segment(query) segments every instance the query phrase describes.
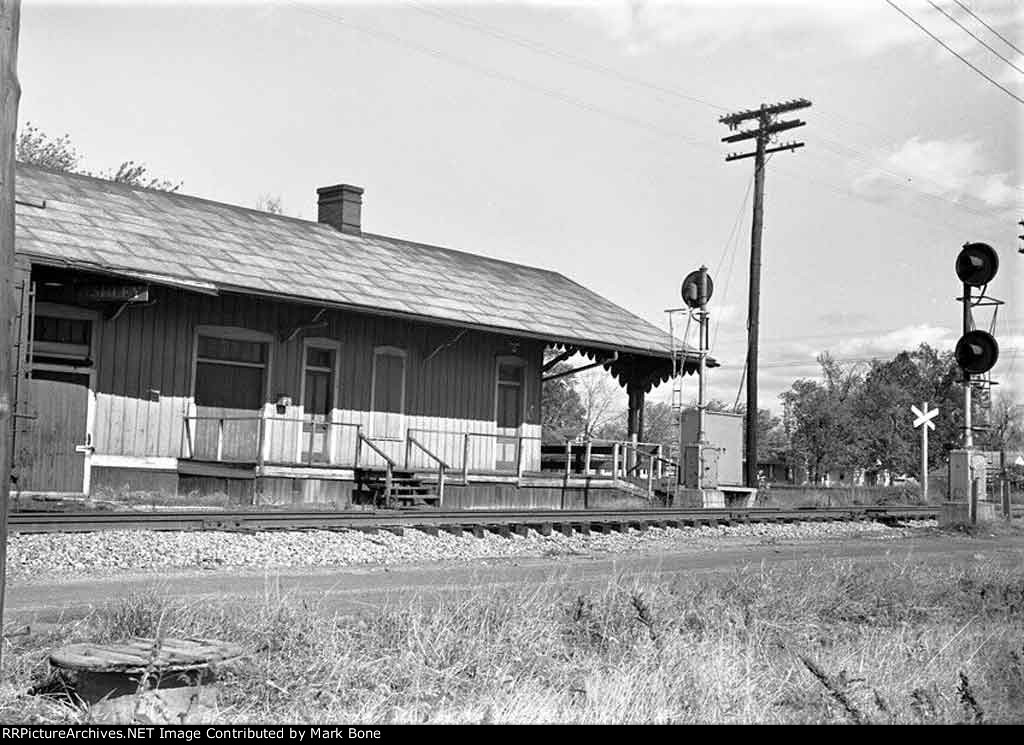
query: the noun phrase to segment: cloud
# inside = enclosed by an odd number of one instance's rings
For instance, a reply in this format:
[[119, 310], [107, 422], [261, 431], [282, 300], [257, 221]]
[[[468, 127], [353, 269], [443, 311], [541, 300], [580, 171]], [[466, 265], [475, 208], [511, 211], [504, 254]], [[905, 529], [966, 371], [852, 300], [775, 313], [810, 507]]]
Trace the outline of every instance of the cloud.
[[829, 351], [838, 358], [857, 358], [861, 359], [876, 358], [884, 359], [892, 357], [904, 350], [912, 350], [923, 344], [939, 349], [948, 349], [955, 345], [958, 334], [950, 328], [925, 324], [904, 327], [878, 336], [851, 337], [842, 340]]
[[905, 184], [914, 190], [957, 201], [972, 199], [999, 210], [1012, 210], [1017, 208], [1024, 199], [1021, 186], [1013, 183], [1009, 172], [995, 172], [990, 170], [983, 153], [981, 141], [964, 138], [953, 140], [926, 140], [913, 136], [886, 158], [881, 167], [874, 168], [856, 178], [852, 185], [854, 192], [877, 201], [891, 201], [909, 198], [909, 191], [898, 187]]
[[[885, 3], [866, 3], [861, 0], [834, 0], [824, 3], [807, 0], [736, 0], [724, 3], [719, 0], [605, 0], [584, 5], [577, 1], [537, 0], [544, 4], [571, 5], [584, 20], [598, 23], [611, 38], [623, 44], [628, 53], [641, 54], [669, 45], [686, 45], [705, 53], [733, 41], [786, 33], [800, 44], [827, 31], [858, 53], [870, 55], [909, 45], [917, 45], [926, 54], [949, 55], [909, 20]], [[923, 0], [900, 0], [899, 6], [959, 53], [972, 52], [980, 46], [964, 32]], [[1024, 10], [1020, 4], [1006, 2], [977, 9], [988, 23], [1010, 38], [1015, 34], [1013, 28], [1024, 19]], [[946, 10], [969, 28], [991, 36], [962, 10], [952, 5]]]

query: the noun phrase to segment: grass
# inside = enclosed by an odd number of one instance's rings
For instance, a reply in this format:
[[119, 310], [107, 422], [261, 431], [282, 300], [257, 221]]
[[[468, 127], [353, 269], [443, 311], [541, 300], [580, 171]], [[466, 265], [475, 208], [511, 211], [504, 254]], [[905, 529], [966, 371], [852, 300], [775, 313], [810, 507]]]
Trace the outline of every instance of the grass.
[[793, 568], [752, 567], [723, 576], [666, 583], [652, 579], [614, 579], [600, 590], [582, 593], [557, 578], [538, 588], [511, 590], [486, 588], [433, 601], [406, 601], [356, 615], [330, 616], [314, 605], [268, 590], [264, 599], [244, 606], [182, 602], [153, 591], [104, 606], [85, 619], [41, 634], [9, 638], [0, 697], [0, 720], [7, 722], [78, 722], [89, 715], [53, 699], [24, 693], [47, 678], [45, 654], [54, 647], [76, 640], [114, 640], [136, 635], [199, 635], [243, 643], [253, 654], [221, 669], [220, 722], [484, 722], [933, 723], [1024, 722], [1024, 568], [1002, 569], [994, 565], [942, 569], [918, 564], [860, 565], [844, 562], [816, 562]]

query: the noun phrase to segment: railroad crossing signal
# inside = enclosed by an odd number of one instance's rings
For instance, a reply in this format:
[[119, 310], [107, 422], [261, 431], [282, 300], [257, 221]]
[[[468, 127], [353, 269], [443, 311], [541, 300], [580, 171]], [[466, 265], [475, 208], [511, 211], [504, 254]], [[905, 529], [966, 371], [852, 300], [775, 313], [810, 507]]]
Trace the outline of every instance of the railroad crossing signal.
[[935, 425], [932, 420], [939, 414], [938, 408], [927, 411], [927, 402], [923, 406], [924, 411], [916, 406], [912, 405], [911, 410], [917, 418], [914, 421], [913, 426], [917, 428], [924, 424], [928, 429], [935, 430]]
[[938, 408], [929, 410], [928, 403], [924, 402], [921, 408], [911, 404], [911, 410], [916, 417], [913, 426], [921, 429], [921, 476], [920, 481], [922, 489], [922, 498], [927, 500], [928, 494], [928, 429], [936, 429], [933, 420], [939, 413]]

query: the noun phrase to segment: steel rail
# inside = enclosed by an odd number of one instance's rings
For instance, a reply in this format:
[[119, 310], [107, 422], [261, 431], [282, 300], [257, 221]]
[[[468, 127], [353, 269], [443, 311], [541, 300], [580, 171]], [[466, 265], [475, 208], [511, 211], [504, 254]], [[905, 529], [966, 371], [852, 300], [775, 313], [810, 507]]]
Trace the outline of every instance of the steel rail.
[[342, 512], [290, 511], [272, 512], [240, 511], [82, 512], [11, 513], [9, 529], [12, 533], [90, 532], [106, 530], [151, 530], [174, 531], [226, 530], [243, 531], [284, 530], [361, 530], [414, 528], [437, 529], [468, 529], [479, 527], [495, 530], [530, 527], [544, 531], [575, 526], [608, 526], [612, 529], [636, 526], [722, 524], [757, 522], [829, 521], [867, 519], [883, 521], [936, 518], [939, 510], [935, 507], [894, 507], [855, 506], [805, 509], [755, 508], [607, 510], [453, 510], [423, 511], [375, 510]]

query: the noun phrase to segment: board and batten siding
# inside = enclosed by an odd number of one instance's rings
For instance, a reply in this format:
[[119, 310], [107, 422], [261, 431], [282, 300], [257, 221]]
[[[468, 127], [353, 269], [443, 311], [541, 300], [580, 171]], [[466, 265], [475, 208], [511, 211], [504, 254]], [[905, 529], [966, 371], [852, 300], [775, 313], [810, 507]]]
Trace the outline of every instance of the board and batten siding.
[[[313, 321], [317, 308], [236, 295], [204, 296], [155, 286], [151, 291], [153, 304], [126, 308], [117, 318], [99, 323], [94, 442], [97, 454], [145, 457], [184, 457], [184, 419], [192, 403], [195, 334], [200, 326], [234, 327], [271, 334], [269, 357], [270, 376], [263, 413], [269, 418], [264, 458], [273, 462], [293, 462], [299, 454], [302, 410], [304, 339], [313, 338], [338, 342], [337, 377], [331, 422], [361, 423], [369, 435], [374, 349], [383, 346], [400, 348], [406, 352], [405, 414], [402, 429], [436, 430], [416, 436], [454, 467], [462, 467], [463, 432], [494, 432], [497, 358], [513, 354], [526, 363], [523, 436], [540, 437], [542, 342], [338, 310], [326, 311], [321, 324], [304, 328], [285, 341], [280, 338]], [[343, 462], [355, 441], [355, 428], [335, 428], [339, 433], [332, 443], [332, 461]], [[471, 464], [484, 468], [493, 460], [493, 441], [475, 436], [471, 440]], [[384, 443], [389, 453], [404, 462], [404, 444]], [[275, 403], [283, 396], [293, 401], [281, 415]], [[414, 450], [415, 462], [429, 467], [429, 459]], [[534, 468], [532, 455], [523, 467]]]

